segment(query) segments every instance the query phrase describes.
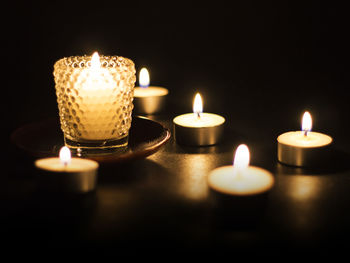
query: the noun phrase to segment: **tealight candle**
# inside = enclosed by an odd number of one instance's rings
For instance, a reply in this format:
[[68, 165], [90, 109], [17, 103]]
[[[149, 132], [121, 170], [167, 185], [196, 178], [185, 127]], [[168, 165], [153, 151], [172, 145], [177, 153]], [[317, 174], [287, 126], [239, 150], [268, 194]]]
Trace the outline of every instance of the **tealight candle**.
[[65, 146], [60, 149], [59, 157], [47, 158], [37, 160], [35, 163], [36, 168], [41, 172], [39, 178], [40, 186], [47, 191], [58, 191], [78, 193], [85, 193], [94, 190], [97, 182], [97, 175], [98, 163], [92, 160], [77, 158], [71, 158], [71, 154], [68, 147]]
[[197, 93], [194, 100], [193, 107], [193, 113], [184, 114], [178, 116], [173, 119], [175, 136], [177, 143], [187, 145], [199, 146], [212, 145], [217, 144], [221, 138], [224, 130], [224, 126], [225, 118], [219, 115], [211, 113], [203, 113], [203, 103], [201, 97], [199, 93]]
[[150, 82], [150, 79], [148, 71], [146, 68], [141, 68], [139, 75], [139, 81], [140, 87], [135, 87], [134, 92], [134, 101], [135, 111], [142, 114], [154, 114], [160, 112], [164, 107], [168, 90], [167, 88], [156, 86], [149, 86]]
[[312, 124], [312, 120], [311, 116], [309, 112], [305, 112], [303, 116], [302, 123], [302, 131], [295, 131], [287, 132], [282, 134], [277, 138], [278, 144], [278, 161], [284, 164], [293, 166], [306, 167], [311, 167], [316, 165], [320, 165], [326, 161], [329, 155], [329, 149], [333, 139], [328, 135], [316, 132], [311, 132]]
[[236, 196], [249, 196], [262, 194], [267, 192], [274, 186], [274, 176], [268, 171], [261, 168], [249, 165], [250, 156], [248, 147], [243, 144], [238, 147], [235, 153], [233, 166], [225, 166], [214, 169], [208, 176], [208, 186], [215, 191], [225, 195]]

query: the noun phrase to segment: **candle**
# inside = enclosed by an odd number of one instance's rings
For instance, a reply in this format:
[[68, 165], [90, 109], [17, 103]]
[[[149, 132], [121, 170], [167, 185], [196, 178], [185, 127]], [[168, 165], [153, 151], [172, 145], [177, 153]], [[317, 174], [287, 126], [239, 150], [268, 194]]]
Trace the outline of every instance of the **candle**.
[[178, 116], [173, 119], [175, 136], [177, 143], [187, 145], [202, 146], [209, 145], [213, 145], [219, 142], [223, 134], [225, 118], [219, 115], [210, 113], [203, 113], [203, 103], [201, 97], [199, 93], [197, 93], [194, 100], [193, 107], [193, 113], [184, 114]]
[[306, 167], [310, 167], [323, 164], [328, 159], [329, 155], [329, 147], [333, 140], [331, 136], [317, 132], [311, 132], [312, 126], [312, 120], [311, 116], [309, 112], [305, 112], [302, 119], [302, 131], [295, 131], [287, 132], [282, 134], [277, 138], [278, 144], [278, 161], [284, 164], [295, 166]]
[[222, 194], [232, 196], [251, 196], [266, 193], [274, 186], [274, 177], [269, 171], [255, 166], [249, 166], [249, 162], [250, 156], [248, 147], [245, 145], [240, 145], [237, 149], [235, 154], [233, 166], [225, 166], [214, 169], [208, 176], [208, 184], [211, 189]]
[[98, 163], [92, 160], [77, 158], [71, 158], [71, 153], [68, 147], [65, 146], [60, 149], [59, 158], [56, 157], [40, 159], [35, 161], [35, 167], [40, 171], [39, 182], [40, 186], [46, 191], [52, 191], [56, 192], [58, 191], [78, 193], [85, 193], [95, 189], [97, 178]]
[[99, 150], [113, 148], [127, 145], [128, 137], [128, 132], [131, 125], [131, 115], [133, 107], [132, 103], [134, 84], [136, 79], [134, 65], [132, 61], [126, 58], [113, 56], [99, 56], [96, 51], [92, 57], [83, 56], [81, 57], [70, 57], [61, 59], [55, 63], [54, 69], [55, 83], [61, 126], [64, 136], [66, 145], [72, 148], [80, 148], [87, 151]]
[[157, 86], [149, 86], [150, 82], [150, 78], [148, 70], [145, 68], [141, 68], [139, 75], [139, 83], [140, 87], [135, 87], [134, 92], [134, 99], [135, 111], [142, 114], [154, 114], [160, 112], [164, 107], [168, 91], [166, 88]]

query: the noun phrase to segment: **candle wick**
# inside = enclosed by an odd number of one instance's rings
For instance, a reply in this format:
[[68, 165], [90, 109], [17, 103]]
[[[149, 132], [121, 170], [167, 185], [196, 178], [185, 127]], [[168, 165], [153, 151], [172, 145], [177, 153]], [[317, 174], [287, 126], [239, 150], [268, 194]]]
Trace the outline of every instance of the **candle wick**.
[[307, 137], [308, 131], [309, 130], [305, 130], [304, 132], [304, 136]]
[[64, 170], [66, 170], [69, 162], [68, 161], [65, 161], [63, 162]]
[[200, 116], [200, 112], [197, 112], [197, 117], [198, 119], [202, 116]]

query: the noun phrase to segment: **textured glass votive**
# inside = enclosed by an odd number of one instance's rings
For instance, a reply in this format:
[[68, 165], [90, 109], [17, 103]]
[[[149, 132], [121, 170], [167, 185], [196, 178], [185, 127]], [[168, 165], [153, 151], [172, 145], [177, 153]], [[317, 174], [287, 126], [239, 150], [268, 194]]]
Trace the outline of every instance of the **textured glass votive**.
[[61, 127], [63, 132], [66, 145], [74, 149], [78, 149], [92, 153], [97, 153], [115, 149], [117, 147], [127, 146], [128, 140], [128, 134], [131, 124], [131, 117], [133, 106], [134, 85], [136, 80], [134, 63], [129, 59], [123, 57], [113, 56], [102, 56], [99, 58], [97, 54], [93, 56], [75, 56], [59, 59], [54, 66], [54, 75], [57, 99], [59, 111]]

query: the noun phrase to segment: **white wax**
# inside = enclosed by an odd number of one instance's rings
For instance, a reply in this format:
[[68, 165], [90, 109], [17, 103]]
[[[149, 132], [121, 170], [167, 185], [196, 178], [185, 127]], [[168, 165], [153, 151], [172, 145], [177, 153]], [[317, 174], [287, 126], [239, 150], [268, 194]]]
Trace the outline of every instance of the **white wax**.
[[125, 113], [121, 109], [123, 103], [118, 101], [118, 103], [115, 102], [118, 95], [123, 92], [124, 86], [123, 81], [118, 81], [113, 77], [117, 69], [113, 68], [89, 68], [83, 69], [77, 68], [76, 70], [81, 72], [74, 83], [72, 88], [78, 92], [71, 94], [74, 96], [73, 100], [76, 101], [79, 106], [78, 110], [75, 111], [75, 119], [79, 119], [79, 126], [84, 127], [80, 129], [81, 133], [80, 138], [87, 140], [100, 140], [115, 139], [119, 137], [118, 133], [112, 133], [114, 126], [110, 124], [115, 122]]
[[99, 165], [98, 164], [98, 163], [92, 160], [77, 158], [71, 158], [71, 162], [66, 165], [63, 164], [59, 158], [55, 157], [51, 158], [46, 158], [35, 161], [35, 166], [40, 169], [43, 170], [55, 172], [61, 172], [70, 173], [85, 172], [97, 169]]
[[164, 96], [168, 94], [168, 90], [166, 88], [154, 86], [149, 86], [147, 87], [135, 87], [134, 92], [134, 97], [151, 97], [160, 96]]
[[199, 119], [196, 113], [189, 113], [187, 114], [180, 115], [174, 118], [173, 122], [178, 125], [186, 127], [192, 127], [196, 128], [207, 127], [212, 127], [221, 125], [225, 122], [225, 118], [219, 115], [210, 113], [201, 113]]
[[235, 172], [238, 170], [233, 166], [224, 166], [215, 169], [209, 174], [208, 179], [208, 183], [210, 187], [219, 192], [226, 194], [243, 196], [248, 195], [252, 195], [262, 193], [267, 191], [273, 187], [274, 183], [274, 178], [272, 174], [268, 171], [259, 167], [249, 166], [239, 173]]
[[292, 132], [287, 132], [280, 135], [277, 139], [279, 143], [297, 147], [308, 148], [319, 147], [323, 147], [332, 143], [332, 138], [329, 136], [321, 133], [315, 132], [308, 132], [306, 137], [303, 131], [290, 131]]

